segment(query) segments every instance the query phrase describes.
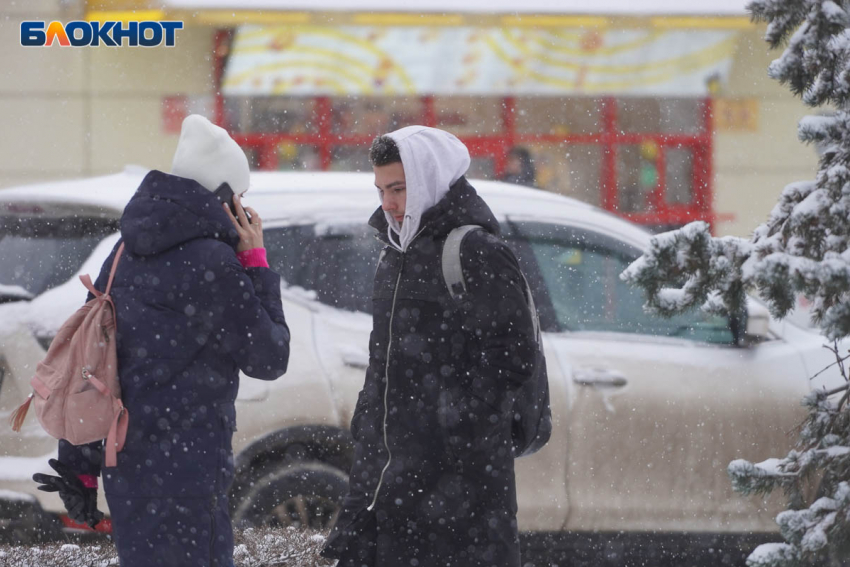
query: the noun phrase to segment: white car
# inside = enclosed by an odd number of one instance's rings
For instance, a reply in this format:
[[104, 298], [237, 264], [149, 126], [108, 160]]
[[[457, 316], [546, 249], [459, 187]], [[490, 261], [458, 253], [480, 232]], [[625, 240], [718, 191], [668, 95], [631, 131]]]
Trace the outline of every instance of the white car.
[[[605, 554], [625, 552], [632, 542], [624, 536], [702, 542], [716, 550], [753, 532], [776, 540], [774, 517], [782, 502], [734, 495], [725, 468], [733, 459], [761, 460], [785, 454], [795, 440], [791, 432], [804, 416], [799, 400], [811, 389], [839, 377], [826, 374], [811, 382], [808, 378], [831, 361], [819, 335], [790, 323], [771, 320], [763, 306], [751, 300], [747, 320], [734, 321], [698, 314], [661, 319], [643, 313], [641, 292], [624, 284], [618, 276], [646, 247], [651, 235], [641, 228], [591, 206], [555, 194], [489, 181], [471, 180], [496, 215], [533, 288], [539, 312], [548, 367], [554, 430], [546, 448], [517, 462], [519, 522], [527, 550], [559, 541], [567, 548], [588, 547]], [[352, 450], [348, 426], [368, 361], [372, 278], [381, 245], [365, 222], [379, 203], [371, 173], [255, 173], [245, 201], [263, 216], [269, 263], [284, 278], [283, 307], [293, 336], [287, 375], [271, 383], [242, 377], [237, 404], [238, 430], [233, 439], [238, 471], [231, 496], [234, 523], [273, 523], [327, 527], [346, 488]], [[115, 242], [120, 214], [146, 172], [141, 168], [110, 176], [0, 190], [0, 368], [3, 374], [0, 410], [5, 417], [30, 393], [30, 376], [58, 327], [85, 299], [77, 274], [96, 274]], [[34, 495], [48, 512], [63, 513], [59, 499], [36, 491], [30, 475], [46, 468], [57, 446], [31, 415], [20, 434], [0, 428], [0, 496]]]

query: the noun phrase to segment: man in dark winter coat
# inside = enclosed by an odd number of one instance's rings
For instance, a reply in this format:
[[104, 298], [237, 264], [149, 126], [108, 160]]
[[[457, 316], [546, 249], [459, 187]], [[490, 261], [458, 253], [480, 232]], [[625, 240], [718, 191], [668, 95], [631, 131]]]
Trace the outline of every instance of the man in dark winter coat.
[[[279, 276], [265, 262], [261, 219], [253, 210], [250, 224], [237, 200], [238, 221], [212, 193], [226, 181], [238, 196], [248, 189], [249, 173], [246, 156], [226, 132], [198, 115], [185, 119], [171, 174], [150, 171], [127, 206], [119, 224], [125, 249], [119, 261], [112, 292], [116, 309], [118, 369], [124, 404], [130, 415], [125, 448], [118, 454], [117, 467], [103, 468], [102, 474], [121, 566], [233, 566], [233, 539], [226, 495], [233, 477], [232, 435], [236, 425], [234, 405], [241, 371], [252, 377], [273, 381], [286, 371], [289, 353], [289, 332], [282, 309]], [[96, 478], [100, 471], [100, 444], [76, 447], [60, 440], [59, 468], [81, 476], [59, 479], [72, 486], [77, 480], [87, 487], [87, 501], [73, 510], [79, 520], [88, 521], [96, 514]], [[112, 250], [95, 285], [104, 289], [116, 250]], [[74, 500], [72, 487], [65, 486], [66, 503]], [[61, 481], [47, 483], [62, 487]]]
[[[510, 392], [532, 377], [536, 346], [531, 313], [526, 301], [522, 276], [515, 255], [499, 237], [499, 224], [488, 207], [463, 176], [471, 162], [466, 147], [450, 133], [415, 125], [375, 139], [370, 155], [382, 204], [369, 221], [386, 245], [377, 264], [373, 300], [373, 329], [370, 340], [370, 363], [351, 423], [355, 446], [349, 493], [323, 554], [340, 559], [340, 567], [382, 566], [447, 567], [516, 567], [520, 565], [514, 468], [511, 446]], [[441, 270], [442, 247], [449, 232], [469, 223], [485, 228], [468, 234], [461, 245], [461, 262], [468, 290], [460, 303], [449, 294]]]

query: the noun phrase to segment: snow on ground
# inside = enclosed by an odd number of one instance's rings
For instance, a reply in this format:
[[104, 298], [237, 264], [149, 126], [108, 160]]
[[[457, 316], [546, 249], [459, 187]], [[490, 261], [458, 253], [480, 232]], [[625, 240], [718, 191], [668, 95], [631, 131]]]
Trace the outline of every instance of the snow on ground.
[[[236, 567], [257, 567], [273, 565], [277, 567], [330, 567], [334, 562], [319, 557], [319, 553], [325, 541], [324, 534], [288, 528], [282, 529], [260, 528], [235, 532], [234, 560]], [[113, 543], [105, 538], [94, 543], [76, 545], [63, 542], [33, 546], [0, 546], [0, 567], [106, 567], [119, 565]]]

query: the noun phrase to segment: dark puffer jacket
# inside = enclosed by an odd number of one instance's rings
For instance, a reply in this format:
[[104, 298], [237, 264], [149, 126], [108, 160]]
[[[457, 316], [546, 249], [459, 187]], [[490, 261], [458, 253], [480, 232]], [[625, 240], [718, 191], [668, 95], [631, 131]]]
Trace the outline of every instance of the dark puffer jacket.
[[[463, 177], [438, 204], [422, 214], [421, 231], [404, 253], [389, 245], [382, 252], [375, 278], [373, 328], [370, 340], [370, 363], [350, 427], [356, 443], [349, 494], [323, 554], [341, 559], [340, 566], [412, 566], [516, 567], [520, 564], [514, 470], [510, 436], [509, 393], [532, 376], [536, 348], [531, 315], [525, 299], [522, 276], [514, 254], [499, 237], [499, 225], [488, 207]], [[462, 243], [461, 260], [469, 290], [460, 306], [449, 295], [441, 271], [441, 249], [450, 230], [466, 224], [478, 224], [487, 230], [471, 232]], [[369, 222], [386, 243], [387, 221], [379, 208]]]
[[[232, 566], [232, 534], [226, 497], [233, 473], [231, 438], [236, 425], [234, 404], [239, 383], [239, 371], [256, 378], [274, 380], [286, 371], [289, 354], [289, 331], [282, 311], [279, 276], [267, 268], [242, 268], [235, 254], [238, 239], [233, 225], [213, 195], [194, 181], [153, 170], [147, 175], [121, 217], [121, 234], [126, 246], [118, 266], [112, 292], [117, 312], [117, 346], [122, 397], [130, 415], [127, 441], [115, 468], [104, 468], [102, 475], [122, 567], [163, 565], [208, 566]], [[99, 452], [95, 444], [79, 448], [60, 441], [60, 459], [82, 474], [98, 474]], [[104, 264], [95, 287], [104, 290], [115, 249]]]

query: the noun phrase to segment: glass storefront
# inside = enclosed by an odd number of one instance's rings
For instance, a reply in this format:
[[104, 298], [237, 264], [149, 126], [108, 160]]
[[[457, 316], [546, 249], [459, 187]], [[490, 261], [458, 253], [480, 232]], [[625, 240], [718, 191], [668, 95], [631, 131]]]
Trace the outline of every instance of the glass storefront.
[[[452, 131], [469, 147], [472, 158], [469, 177], [511, 180], [568, 196], [607, 209], [659, 230], [697, 220], [711, 221], [709, 162], [701, 156], [711, 156], [710, 100], [699, 98], [577, 97], [504, 97], [440, 96], [360, 97], [224, 96], [223, 113], [224, 124], [246, 150], [254, 168], [262, 170], [288, 170], [369, 171], [368, 148], [373, 136], [418, 122]], [[533, 174], [518, 175], [522, 160], [511, 156], [526, 154]]]

